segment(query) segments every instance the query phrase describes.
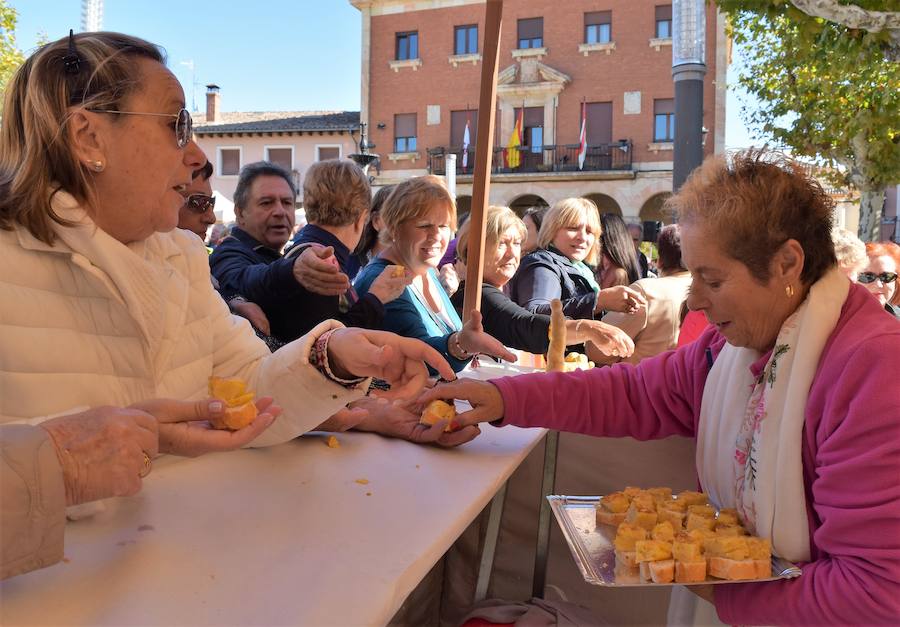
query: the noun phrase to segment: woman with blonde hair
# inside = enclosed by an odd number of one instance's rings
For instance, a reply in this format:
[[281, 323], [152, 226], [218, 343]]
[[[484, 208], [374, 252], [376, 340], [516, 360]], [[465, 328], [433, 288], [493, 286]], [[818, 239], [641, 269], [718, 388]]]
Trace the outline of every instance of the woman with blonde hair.
[[[522, 245], [527, 235], [527, 228], [523, 221], [508, 207], [491, 206], [487, 209], [481, 313], [485, 331], [509, 347], [537, 354], [545, 354], [549, 347], [549, 315], [531, 313], [508, 298], [501, 290], [514, 275], [519, 267]], [[619, 357], [627, 357], [633, 351], [633, 344], [624, 332], [602, 322], [591, 320], [566, 320], [566, 339], [571, 346], [590, 341], [601, 352]], [[458, 254], [465, 260], [468, 250], [470, 221], [467, 221], [458, 234]], [[458, 312], [462, 312], [465, 288], [464, 280], [451, 299]]]
[[509, 291], [511, 299], [530, 312], [550, 315], [550, 301], [557, 298], [562, 301], [564, 314], [569, 318], [588, 319], [599, 317], [604, 310], [623, 311], [635, 311], [646, 303], [641, 295], [625, 286], [618, 286], [605, 290], [601, 290], [589, 265], [596, 266], [600, 255], [600, 239], [601, 229], [598, 210], [593, 202], [584, 198], [567, 198], [554, 204], [544, 216], [538, 236], [538, 249], [524, 258], [518, 271], [510, 283]]
[[514, 361], [515, 357], [498, 341], [483, 331], [480, 316], [476, 314], [464, 326], [439, 281], [436, 268], [446, 250], [456, 225], [456, 206], [442, 180], [430, 175], [409, 179], [399, 184], [386, 200], [381, 212], [384, 228], [379, 234], [386, 248], [359, 273], [354, 285], [360, 296], [368, 292], [376, 278], [388, 266], [401, 266], [397, 271], [413, 273], [413, 280], [400, 297], [386, 304], [383, 328], [403, 336], [421, 339], [444, 355], [454, 370], [459, 371], [477, 354], [483, 353]]
[[[428, 378], [423, 360], [452, 377], [444, 359], [424, 344], [378, 331], [351, 330], [329, 321], [272, 355], [243, 319], [232, 316], [211, 285], [207, 252], [198, 237], [175, 228], [193, 172], [208, 161], [192, 137], [192, 124], [182, 89], [157, 46], [127, 34], [79, 33], [42, 46], [19, 68], [7, 86], [0, 137], [0, 284], [4, 297], [0, 302], [0, 422], [41, 422], [51, 415], [73, 414], [87, 408], [141, 406], [152, 418], [125, 416], [136, 428], [97, 431], [97, 411], [83, 412], [50, 443], [37, 437], [0, 454], [15, 456], [15, 487], [3, 472], [3, 561], [8, 557], [6, 542], [17, 552], [49, 547], [57, 560], [62, 556], [65, 495], [47, 485], [77, 450], [88, 460], [106, 460], [107, 434], [119, 434], [126, 461], [111, 469], [148, 472], [156, 451], [186, 455], [285, 442], [314, 427], [345, 404], [366, 394], [368, 375], [392, 379], [410, 395]], [[206, 418], [225, 403], [206, 400], [209, 377], [240, 377], [261, 396], [277, 397], [285, 412], [277, 418], [265, 410], [271, 399], [257, 405], [263, 413], [244, 431], [229, 433], [175, 422]], [[157, 396], [176, 399], [191, 411], [174, 417], [146, 403]], [[110, 463], [87, 463], [77, 482], [106, 481]], [[73, 493], [95, 498], [136, 492], [138, 481], [123, 490], [77, 489]], [[42, 503], [42, 508], [7, 508], [5, 502], [12, 489], [20, 502]], [[48, 561], [30, 561], [19, 555], [18, 564], [47, 565]], [[49, 506], [42, 498], [48, 494], [58, 495]], [[45, 529], [45, 537], [22, 540]]]
[[832, 237], [838, 266], [848, 277], [852, 281], [856, 281], [858, 274], [868, 263], [868, 259], [865, 245], [854, 233], [842, 228], [833, 228]]

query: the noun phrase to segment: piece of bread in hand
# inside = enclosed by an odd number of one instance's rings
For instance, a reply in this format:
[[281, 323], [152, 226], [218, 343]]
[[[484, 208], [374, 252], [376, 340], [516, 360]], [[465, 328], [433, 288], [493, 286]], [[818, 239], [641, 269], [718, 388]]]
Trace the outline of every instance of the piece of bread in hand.
[[444, 432], [451, 432], [455, 430], [453, 421], [456, 416], [455, 406], [442, 400], [435, 400], [428, 404], [423, 412], [419, 422], [425, 425], [431, 426], [442, 420], [446, 420], [447, 424], [444, 429]]
[[208, 382], [208, 390], [209, 396], [222, 400], [226, 405], [223, 415], [218, 418], [212, 418], [208, 421], [215, 429], [236, 430], [246, 427], [257, 417], [258, 413], [254, 400], [255, 394], [246, 389], [246, 383], [240, 378], [231, 378], [209, 377]]

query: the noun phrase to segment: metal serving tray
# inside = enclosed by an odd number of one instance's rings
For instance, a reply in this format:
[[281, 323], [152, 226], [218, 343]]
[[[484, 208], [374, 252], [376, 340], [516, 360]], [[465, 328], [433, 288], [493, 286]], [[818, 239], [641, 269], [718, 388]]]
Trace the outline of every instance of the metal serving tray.
[[[643, 586], [668, 586], [685, 584], [666, 583], [662, 584], [640, 581], [637, 576], [616, 576], [615, 567], [614, 528], [606, 525], [596, 526], [595, 507], [601, 497], [597, 496], [566, 496], [550, 495], [547, 499], [576, 562], [585, 580], [593, 585], [626, 587]], [[750, 582], [769, 581], [797, 577], [801, 575], [801, 569], [786, 560], [772, 556], [772, 576], [768, 578], [749, 580]], [[709, 578], [697, 584], [743, 583], [745, 582]]]

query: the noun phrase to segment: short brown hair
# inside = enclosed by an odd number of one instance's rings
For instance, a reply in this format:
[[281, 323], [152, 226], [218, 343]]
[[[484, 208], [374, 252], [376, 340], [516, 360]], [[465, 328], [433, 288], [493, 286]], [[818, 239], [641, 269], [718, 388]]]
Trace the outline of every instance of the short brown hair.
[[456, 206], [442, 179], [433, 175], [427, 175], [408, 179], [397, 185], [387, 198], [381, 211], [382, 220], [386, 228], [379, 234], [383, 243], [389, 244], [400, 225], [405, 221], [423, 216], [438, 204], [445, 204], [448, 209], [451, 229], [456, 230]]
[[[499, 206], [488, 206], [485, 230], [485, 250], [489, 250], [492, 246], [496, 246], [502, 234], [511, 228], [515, 228], [523, 240], [527, 236], [527, 228], [523, 221], [509, 207]], [[457, 234], [457, 243], [456, 252], [457, 258], [466, 261], [471, 220], [466, 220], [465, 224], [460, 228]]]
[[544, 216], [538, 235], [538, 248], [546, 248], [550, 245], [560, 229], [586, 224], [595, 236], [595, 241], [584, 261], [591, 265], [597, 265], [600, 253], [602, 228], [600, 222], [599, 211], [595, 203], [585, 198], [566, 198], [555, 203]]
[[703, 225], [718, 238], [723, 252], [746, 266], [752, 275], [761, 283], [770, 279], [770, 263], [776, 251], [789, 239], [797, 240], [804, 252], [804, 264], [800, 279], [807, 285], [814, 283], [837, 263], [831, 236], [833, 202], [818, 183], [804, 173], [802, 166], [781, 153], [756, 148], [734, 153], [731, 157], [715, 156], [709, 158], [693, 172], [680, 190], [666, 201], [666, 208], [674, 211], [680, 223]]
[[669, 271], [686, 270], [682, 260], [681, 245], [681, 239], [680, 228], [678, 224], [665, 225], [659, 232], [657, 241], [658, 257], [658, 266], [661, 271]]
[[308, 169], [303, 182], [303, 201], [307, 219], [310, 224], [328, 226], [345, 226], [355, 223], [359, 217], [369, 210], [370, 202], [370, 187], [366, 175], [356, 163], [346, 160], [327, 160], [314, 163]]
[[73, 35], [71, 40], [67, 37], [42, 46], [25, 61], [7, 85], [0, 134], [0, 229], [11, 230], [17, 224], [25, 228], [36, 238], [50, 245], [55, 239], [52, 222], [68, 227], [68, 222], [54, 213], [50, 201], [58, 191], [65, 190], [81, 203], [89, 203], [94, 193], [92, 174], [72, 154], [67, 135], [70, 108], [119, 110], [128, 96], [139, 90], [142, 84], [138, 61], [144, 58], [164, 64], [165, 58], [160, 48], [142, 39], [114, 32], [90, 32]]

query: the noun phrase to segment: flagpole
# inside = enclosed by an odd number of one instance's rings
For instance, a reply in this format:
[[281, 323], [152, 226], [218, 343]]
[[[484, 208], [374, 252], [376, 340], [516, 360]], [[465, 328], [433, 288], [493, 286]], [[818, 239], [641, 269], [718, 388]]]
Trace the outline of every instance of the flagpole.
[[467, 268], [463, 310], [463, 317], [466, 322], [470, 319], [473, 310], [480, 310], [484, 252], [484, 238], [490, 189], [490, 179], [492, 156], [492, 142], [494, 134], [499, 48], [502, 19], [503, 0], [487, 0], [485, 10], [485, 29], [478, 113], [480, 130], [477, 134], [470, 219], [470, 234], [466, 263]]

